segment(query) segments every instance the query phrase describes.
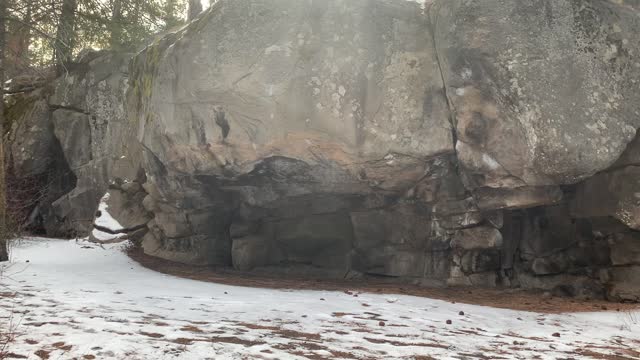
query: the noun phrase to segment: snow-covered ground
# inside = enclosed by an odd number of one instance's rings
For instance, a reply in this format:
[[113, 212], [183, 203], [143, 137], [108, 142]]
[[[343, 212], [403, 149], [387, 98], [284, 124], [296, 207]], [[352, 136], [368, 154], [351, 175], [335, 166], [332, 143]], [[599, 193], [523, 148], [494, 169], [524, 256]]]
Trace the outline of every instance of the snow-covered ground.
[[328, 291], [278, 290], [229, 286], [183, 279], [157, 273], [139, 266], [122, 252], [122, 245], [99, 245], [95, 243], [32, 238], [13, 243], [12, 263], [6, 264], [0, 284], [0, 331], [14, 330], [17, 335], [8, 352], [34, 359], [258, 359], [466, 359], [488, 358], [517, 359], [558, 359], [603, 358], [595, 354], [620, 354], [616, 359], [639, 359], [640, 339], [640, 314], [611, 312], [549, 315], [459, 304], [417, 297]]

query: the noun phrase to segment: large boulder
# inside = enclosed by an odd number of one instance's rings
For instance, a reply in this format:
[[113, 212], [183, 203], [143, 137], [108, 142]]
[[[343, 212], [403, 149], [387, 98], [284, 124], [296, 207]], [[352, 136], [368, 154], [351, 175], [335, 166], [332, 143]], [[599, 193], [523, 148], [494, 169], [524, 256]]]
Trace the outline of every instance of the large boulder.
[[188, 26], [160, 38], [134, 57], [110, 52], [83, 52], [69, 72], [41, 91], [16, 81], [8, 98], [11, 122], [9, 159], [13, 171], [28, 176], [56, 171], [58, 194], [41, 201], [49, 234], [91, 234], [94, 241], [134, 240], [149, 255], [191, 264], [232, 266], [243, 271], [338, 277], [380, 276], [431, 285], [517, 286], [550, 290], [553, 294], [638, 300], [638, 256], [640, 139], [633, 140], [640, 122], [640, 37], [639, 7], [627, 1], [587, 0], [528, 1], [494, 0], [429, 0], [423, 5], [397, 0], [220, 0]]
[[632, 266], [630, 267], [617, 267], [612, 269], [610, 274], [611, 280], [611, 285], [608, 292], [608, 297], [613, 300], [617, 301], [634, 302], [640, 302], [640, 266]]
[[53, 201], [70, 191], [75, 185], [76, 179], [65, 161], [60, 147], [53, 130], [47, 98], [49, 94], [49, 88], [36, 87], [42, 82], [28, 83], [26, 79], [11, 83], [8, 89], [11, 93], [5, 96], [5, 125], [6, 133], [2, 134], [5, 147], [5, 156], [7, 188], [7, 199], [9, 214], [15, 221], [28, 228], [35, 229], [44, 226], [42, 214], [47, 212]]
[[628, 146], [624, 152], [612, 167], [578, 184], [575, 197], [571, 202], [572, 212], [575, 217], [584, 218], [613, 216], [631, 229], [640, 230], [640, 167], [640, 137], [636, 137]]
[[35, 90], [8, 95], [5, 100], [7, 122], [4, 127], [8, 131], [6, 140], [8, 144], [8, 164], [19, 178], [43, 174], [47, 172], [55, 160], [55, 137], [52, 131], [52, 125], [49, 119], [50, 112], [47, 102], [45, 89], [41, 88]]
[[[141, 244], [148, 254], [182, 262], [226, 265], [246, 270], [350, 276], [356, 273], [404, 278], [427, 284], [506, 285], [552, 289], [587, 296], [602, 296], [621, 276], [601, 276], [615, 263], [635, 264], [635, 256], [623, 257], [610, 247], [619, 245], [636, 249], [624, 235], [634, 226], [637, 153], [630, 144], [640, 124], [640, 95], [636, 90], [640, 76], [640, 40], [633, 35], [640, 30], [636, 7], [609, 1], [428, 1], [423, 10], [412, 2], [375, 0], [280, 0], [220, 1], [190, 25], [155, 42], [132, 60], [127, 101], [129, 121], [136, 130], [127, 141], [141, 144], [142, 152], [127, 155], [139, 159], [146, 176], [143, 206], [152, 216]], [[588, 193], [597, 188], [607, 190], [589, 204]], [[623, 221], [622, 230], [607, 227], [613, 216]]]
[[[239, 2], [222, 1], [186, 30], [148, 49], [145, 55], [137, 57], [132, 92], [142, 98], [144, 107], [138, 114], [140, 141], [171, 171], [225, 175], [249, 173], [264, 158], [280, 156], [294, 158], [309, 164], [335, 163], [355, 177], [363, 167], [355, 163], [362, 161], [379, 161], [394, 153], [422, 158], [453, 150], [445, 99], [433, 49], [426, 22], [414, 4], [374, 1], [315, 1], [279, 0]], [[383, 172], [388, 168], [402, 168], [403, 162], [388, 158], [385, 165], [371, 172]], [[400, 171], [394, 176], [417, 176], [419, 172]]]
[[52, 111], [51, 120], [56, 138], [60, 144], [65, 160], [78, 180], [72, 190], [52, 204], [47, 229], [48, 233], [72, 233], [82, 236], [88, 235], [92, 227], [94, 211], [112, 179], [135, 180], [137, 168], [135, 161], [124, 154], [129, 153], [135, 154], [134, 145], [127, 141], [131, 130], [126, 120], [124, 103], [128, 80], [126, 73], [130, 55], [125, 53], [105, 52], [84, 52], [74, 66], [73, 70], [55, 80], [49, 102]]
[[131, 132], [125, 116], [125, 92], [128, 84], [127, 69], [130, 54], [102, 51], [84, 51], [61, 77], [48, 79], [37, 77], [21, 76], [8, 82], [9, 95], [5, 97], [8, 126], [6, 140], [8, 144], [7, 159], [11, 194], [18, 194], [22, 198], [8, 199], [28, 211], [30, 225], [52, 236], [85, 236], [91, 231], [94, 212], [100, 199], [105, 192], [112, 178], [135, 179], [139, 168], [135, 164], [135, 157], [127, 157], [125, 153], [137, 154], [133, 148], [138, 145], [127, 141]]
[[[640, 123], [640, 65], [640, 20], [633, 8], [616, 1], [585, 0], [533, 1], [496, 0], [478, 1], [434, 1], [430, 14], [434, 26], [436, 43], [450, 106], [455, 110], [456, 148], [468, 187], [472, 189], [492, 188], [517, 190], [523, 188], [575, 183], [611, 166], [633, 138]], [[556, 201], [556, 197], [541, 191], [537, 196], [529, 196], [528, 203], [535, 206]], [[526, 207], [527, 203], [520, 201], [517, 207]]]
[[[357, 227], [377, 222], [383, 212], [370, 211], [389, 195], [403, 196], [438, 166], [428, 159], [454, 151], [447, 106], [427, 21], [417, 4], [393, 1], [344, 1], [253, 0], [249, 1], [220, 1], [187, 28], [152, 45], [133, 60], [129, 102], [131, 121], [138, 123], [138, 140], [142, 143], [150, 197], [158, 204], [153, 210], [160, 237], [191, 245], [195, 239], [212, 242], [211, 251], [232, 252], [243, 259], [241, 267], [250, 267], [250, 254], [256, 254], [256, 266], [263, 263], [265, 248], [277, 253], [270, 263], [308, 264], [343, 270], [349, 263], [347, 255], [354, 244], [351, 220], [357, 218]], [[249, 223], [254, 231], [235, 240], [225, 230], [235, 223]], [[200, 219], [219, 219], [219, 227], [199, 226], [189, 221], [196, 213]], [[363, 269], [378, 264], [393, 274], [408, 272], [391, 263], [385, 265], [374, 260]], [[223, 254], [208, 254], [200, 262], [220, 261], [230, 265], [230, 257]], [[389, 222], [379, 224], [390, 232], [396, 225]], [[189, 246], [172, 246], [190, 252]], [[413, 228], [419, 239], [426, 236]]]
[[572, 202], [572, 211], [576, 217], [588, 217], [611, 216], [615, 217], [629, 227], [636, 230], [640, 230], [640, 168], [635, 166], [629, 166], [609, 172], [600, 173], [578, 185], [576, 198]]

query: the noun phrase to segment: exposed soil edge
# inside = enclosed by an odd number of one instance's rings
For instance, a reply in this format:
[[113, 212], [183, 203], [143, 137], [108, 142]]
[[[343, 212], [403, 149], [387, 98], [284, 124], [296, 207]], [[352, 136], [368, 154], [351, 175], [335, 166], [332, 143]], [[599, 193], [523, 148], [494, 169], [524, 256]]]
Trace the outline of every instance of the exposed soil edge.
[[238, 286], [291, 290], [317, 290], [340, 291], [351, 293], [397, 294], [431, 298], [440, 300], [507, 309], [551, 314], [555, 313], [616, 311], [623, 312], [633, 310], [640, 310], [640, 304], [615, 303], [602, 300], [583, 300], [545, 296], [543, 292], [514, 289], [488, 289], [461, 287], [437, 288], [429, 288], [408, 284], [391, 283], [376, 279], [339, 280], [268, 277], [229, 269], [181, 264], [145, 255], [140, 248], [131, 247], [126, 251], [129, 257], [144, 267], [161, 273], [189, 279]]

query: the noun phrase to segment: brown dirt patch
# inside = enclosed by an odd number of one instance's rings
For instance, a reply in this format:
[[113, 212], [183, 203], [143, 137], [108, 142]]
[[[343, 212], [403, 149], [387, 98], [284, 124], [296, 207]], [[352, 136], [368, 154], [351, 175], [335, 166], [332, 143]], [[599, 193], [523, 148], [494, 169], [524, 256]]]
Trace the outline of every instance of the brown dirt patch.
[[266, 325], [252, 324], [253, 323], [238, 322], [237, 325], [240, 326], [244, 327], [248, 329], [257, 330], [279, 331], [281, 328], [277, 326]]
[[42, 349], [35, 352], [35, 355], [39, 357], [39, 358], [44, 360], [49, 359], [50, 355], [50, 351], [42, 350]]
[[0, 352], [0, 359], [28, 359], [28, 357], [24, 355], [13, 353], [14, 352], [4, 353]]
[[52, 346], [60, 350], [67, 351], [71, 350], [72, 346], [73, 345], [69, 345], [64, 342], [55, 342], [57, 343], [53, 343]]
[[621, 355], [613, 354], [606, 354], [591, 350], [584, 349], [582, 350], [577, 350], [575, 353], [578, 355], [591, 358], [591, 359], [608, 360], [634, 360], [638, 357], [629, 357]]
[[129, 256], [144, 267], [166, 274], [196, 280], [231, 285], [262, 288], [283, 289], [326, 290], [353, 293], [398, 294], [432, 298], [441, 300], [494, 307], [499, 308], [547, 313], [610, 311], [627, 311], [640, 309], [640, 304], [615, 303], [599, 300], [579, 300], [570, 298], [546, 297], [540, 292], [506, 288], [488, 289], [461, 287], [437, 288], [427, 288], [414, 285], [393, 283], [377, 278], [368, 278], [357, 280], [337, 280], [310, 278], [274, 277], [267, 277], [251, 273], [242, 272], [231, 269], [180, 264], [146, 255], [139, 249], [131, 248], [128, 252]]
[[54, 321], [49, 321], [51, 322], [33, 322], [25, 323], [24, 325], [28, 326], [41, 327], [45, 325], [59, 325], [62, 323]]
[[182, 327], [180, 330], [182, 331], [196, 333], [201, 333], [205, 332], [201, 329], [195, 326], [191, 325], [189, 325]]
[[[606, 350], [615, 353], [621, 359], [625, 359], [629, 358], [636, 359], [640, 359], [640, 349], [637, 348], [633, 349], [623, 345], [619, 346], [600, 346], [592, 345], [582, 350], [587, 351], [593, 351], [595, 352], [599, 350]], [[610, 358], [605, 358], [608, 359]]]
[[449, 347], [448, 345], [433, 343], [420, 342], [418, 343], [404, 342], [393, 340], [364, 337], [365, 340], [376, 344], [386, 344], [396, 346], [407, 346], [426, 347], [435, 348], [448, 349]]
[[338, 312], [333, 312], [332, 315], [333, 317], [337, 317], [340, 318], [346, 316], [353, 316], [357, 315], [352, 313]]
[[161, 338], [165, 336], [163, 334], [140, 331], [140, 334], [143, 335], [153, 338]]
[[209, 341], [215, 343], [217, 342], [222, 343], [226, 343], [237, 344], [247, 346], [251, 346], [262, 345], [266, 343], [262, 341], [256, 341], [241, 339], [236, 337], [226, 336], [216, 336], [211, 338], [210, 337]]
[[275, 335], [287, 339], [299, 340], [312, 341], [318, 341], [322, 338], [320, 334], [303, 332], [294, 330], [286, 329], [279, 326], [254, 324], [252, 323], [238, 322], [237, 325], [248, 329], [257, 330], [266, 330], [271, 331]]
[[221, 343], [225, 343], [243, 345], [249, 347], [253, 346], [266, 344], [265, 342], [256, 340], [247, 340], [243, 339], [233, 336], [212, 336], [214, 337], [202, 338], [178, 338], [169, 341], [182, 345], [190, 345], [196, 342]]
[[194, 341], [198, 341], [194, 339], [184, 338], [178, 338], [172, 341], [174, 342], [174, 343], [182, 345], [192, 345]]

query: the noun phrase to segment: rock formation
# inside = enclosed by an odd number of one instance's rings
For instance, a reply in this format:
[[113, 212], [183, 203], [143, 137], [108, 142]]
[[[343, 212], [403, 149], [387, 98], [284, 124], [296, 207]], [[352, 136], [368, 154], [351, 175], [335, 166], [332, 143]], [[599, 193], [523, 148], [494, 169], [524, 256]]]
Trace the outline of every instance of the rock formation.
[[128, 78], [126, 74], [130, 55], [104, 52], [83, 52], [70, 71], [44, 86], [33, 89], [28, 81], [24, 87], [16, 87], [6, 99], [11, 127], [8, 138], [11, 147], [7, 161], [18, 184], [28, 178], [37, 177], [42, 179], [40, 185], [47, 188], [46, 195], [33, 210], [30, 221], [36, 221], [52, 236], [84, 236], [91, 230], [95, 211], [99, 200], [104, 195], [111, 178], [130, 178], [135, 176], [135, 168], [128, 160], [125, 154], [129, 145], [124, 142], [126, 138], [125, 94]]
[[21, 147], [40, 152], [45, 140], [24, 147], [25, 139], [43, 138], [58, 148], [77, 180], [75, 188], [50, 206], [55, 217], [81, 233], [88, 231], [85, 223], [111, 179], [109, 211], [150, 255], [187, 263], [230, 266], [246, 271], [332, 277], [383, 276], [430, 285], [508, 286], [543, 289], [566, 295], [640, 301], [640, 239], [639, 186], [640, 143], [635, 137], [640, 121], [640, 12], [634, 2], [594, 0], [520, 1], [508, 0], [465, 1], [459, 0], [428, 0], [423, 9], [416, 3], [388, 0], [220, 0], [188, 26], [153, 43], [130, 61], [127, 83], [119, 70], [125, 57], [99, 57], [85, 63], [84, 70], [58, 80], [42, 111], [52, 114], [39, 116], [35, 104], [20, 123], [37, 122], [54, 130], [14, 130], [13, 156], [32, 168], [47, 167], [34, 161], [35, 156], [19, 156]]

